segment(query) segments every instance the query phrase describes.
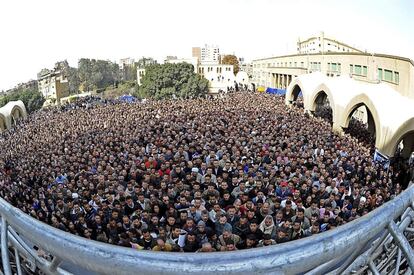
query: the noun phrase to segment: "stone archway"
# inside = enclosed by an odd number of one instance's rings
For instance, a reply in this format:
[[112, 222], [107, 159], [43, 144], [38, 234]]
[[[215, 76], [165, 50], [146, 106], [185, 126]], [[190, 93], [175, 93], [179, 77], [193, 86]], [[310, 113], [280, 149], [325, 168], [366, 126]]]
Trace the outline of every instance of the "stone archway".
[[1, 132], [7, 129], [7, 128], [6, 117], [5, 119], [4, 115], [0, 114], [0, 132]]
[[383, 148], [383, 152], [388, 155], [393, 156], [397, 152], [399, 145], [403, 144], [403, 153], [402, 151], [403, 156], [407, 157], [410, 152], [409, 151], [413, 152], [414, 140], [414, 117], [409, 119], [401, 125], [390, 139], [388, 140]]
[[395, 152], [398, 152], [398, 155], [402, 157], [403, 159], [407, 159], [411, 157], [412, 153], [414, 153], [414, 128], [412, 131], [408, 132], [403, 136], [401, 138], [397, 143]]
[[14, 106], [11, 111], [10, 115], [12, 123], [12, 124], [16, 125], [20, 119], [22, 119], [24, 117], [24, 113], [20, 106]]
[[315, 117], [319, 117], [333, 124], [333, 110], [329, 97], [325, 91], [321, 90], [315, 95], [315, 99], [311, 102], [312, 106], [310, 109], [314, 115]]
[[340, 118], [340, 126], [345, 129], [348, 129], [352, 116], [357, 109], [363, 106], [366, 108], [367, 112], [366, 117], [367, 131], [373, 135], [373, 139], [376, 146], [378, 147], [379, 136], [381, 138], [381, 122], [379, 118], [378, 112], [374, 104], [366, 94], [360, 94], [349, 101], [344, 110]]
[[292, 89], [286, 93], [286, 97], [285, 102], [287, 102], [289, 104], [303, 108], [304, 108], [304, 99], [302, 89], [300, 85], [299, 84], [295, 84]]
[[350, 134], [358, 139], [358, 140], [370, 145], [374, 145], [378, 134], [376, 130], [378, 128], [377, 124], [380, 122], [376, 122], [374, 118], [371, 110], [366, 104], [361, 102], [361, 103], [354, 105], [350, 111], [346, 113], [347, 127], [344, 129], [346, 133]]
[[302, 90], [299, 85], [295, 85], [292, 91], [291, 96], [291, 100], [292, 102], [296, 102], [298, 98], [302, 95]]

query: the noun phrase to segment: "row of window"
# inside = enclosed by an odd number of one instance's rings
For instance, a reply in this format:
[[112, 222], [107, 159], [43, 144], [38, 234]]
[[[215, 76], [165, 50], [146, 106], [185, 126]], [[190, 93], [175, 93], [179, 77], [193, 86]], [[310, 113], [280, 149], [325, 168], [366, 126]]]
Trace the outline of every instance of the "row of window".
[[310, 62], [310, 70], [313, 71], [321, 71], [321, 62]]
[[350, 64], [350, 74], [356, 74], [354, 75], [365, 76], [366, 78], [367, 74], [367, 66], [356, 65]]
[[382, 68], [378, 68], [378, 79], [396, 84], [399, 84], [399, 72], [388, 70]]
[[340, 73], [341, 71], [341, 63], [328, 63], [328, 69], [326, 69], [330, 72], [335, 72]]
[[[216, 68], [216, 72], [218, 73], [222, 73], [222, 69], [223, 67], [217, 67]], [[214, 67], [207, 67], [207, 72], [211, 72], [214, 71]], [[201, 67], [197, 70], [199, 70], [199, 73], [204, 73], [204, 68], [206, 67]], [[225, 67], [224, 66], [225, 70], [226, 71], [231, 71], [231, 67]]]
[[[399, 72], [385, 69], [381, 68], [378, 68], [378, 80], [390, 82], [399, 85]], [[350, 74], [355, 75], [367, 77], [368, 71], [368, 67], [363, 65], [351, 64], [349, 66], [350, 70]], [[295, 61], [293, 62], [283, 62], [267, 63], [266, 65], [269, 67], [273, 66], [274, 67], [297, 67], [299, 63]], [[327, 71], [330, 73], [336, 73], [341, 74], [341, 63], [327, 63]], [[321, 62], [310, 62], [310, 71], [321, 71]], [[305, 66], [304, 62], [300, 62], [300, 67], [304, 68]], [[261, 64], [257, 64], [259, 68]], [[266, 64], [262, 64], [263, 66]], [[256, 68], [256, 63], [255, 66]]]

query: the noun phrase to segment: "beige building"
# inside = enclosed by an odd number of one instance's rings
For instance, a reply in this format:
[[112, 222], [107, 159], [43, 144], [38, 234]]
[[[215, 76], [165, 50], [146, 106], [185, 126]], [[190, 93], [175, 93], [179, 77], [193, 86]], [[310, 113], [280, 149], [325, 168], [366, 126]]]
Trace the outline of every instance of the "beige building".
[[192, 57], [194, 58], [198, 58], [198, 60], [201, 60], [201, 48], [199, 47], [192, 47]]
[[302, 41], [299, 39], [297, 43], [297, 52], [300, 54], [305, 54], [329, 52], [353, 52], [362, 53], [362, 51], [332, 38], [326, 37], [322, 31], [318, 36], [311, 37], [306, 39]]
[[58, 100], [63, 97], [69, 96], [69, 84], [68, 79], [64, 72], [60, 70], [56, 70], [51, 71], [51, 70], [44, 69], [38, 76], [38, 89], [42, 94], [46, 100], [52, 99], [53, 100]]
[[141, 79], [142, 81], [142, 78], [145, 74], [145, 69], [143, 68], [137, 68], [137, 84], [140, 85], [142, 84]]
[[[253, 83], [259, 86], [281, 89], [286, 89], [293, 79], [300, 75], [315, 72], [320, 72], [329, 77], [346, 76], [350, 77], [356, 80], [371, 83], [385, 83], [401, 94], [414, 99], [414, 62], [407, 58], [382, 54], [374, 54], [357, 51], [355, 48], [352, 53], [351, 48], [343, 50], [343, 46], [339, 47], [341, 51], [319, 52], [319, 49], [302, 46], [311, 41], [315, 40], [315, 37], [299, 43], [306, 43], [298, 47], [299, 54], [289, 55], [253, 60]], [[323, 39], [326, 44], [331, 40]], [[338, 42], [338, 45], [345, 45], [345, 44]], [[304, 50], [309, 53], [303, 53]], [[326, 50], [325, 46], [321, 47]]]
[[120, 70], [124, 70], [125, 67], [129, 67], [134, 65], [135, 61], [133, 58], [122, 58], [124, 59], [120, 59], [118, 65], [119, 63], [119, 68]]
[[[171, 63], [175, 64], [182, 63], [187, 63], [193, 65], [194, 69], [194, 72], [206, 78], [210, 83], [210, 93], [214, 94], [221, 90], [225, 91], [228, 87], [233, 86], [236, 79], [234, 75], [233, 65], [227, 65], [215, 63], [209, 63], [207, 64], [199, 62], [198, 58], [192, 57], [193, 58], [173, 59], [169, 59], [164, 61], [167, 63]], [[142, 84], [141, 80], [145, 73], [145, 69], [141, 68], [137, 68], [137, 81], [138, 85]]]

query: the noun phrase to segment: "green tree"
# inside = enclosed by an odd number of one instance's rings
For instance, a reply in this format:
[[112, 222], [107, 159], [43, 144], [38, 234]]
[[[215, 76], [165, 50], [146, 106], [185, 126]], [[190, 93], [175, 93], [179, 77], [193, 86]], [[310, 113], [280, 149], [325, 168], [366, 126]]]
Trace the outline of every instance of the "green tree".
[[143, 69], [150, 65], [158, 64], [157, 63], [157, 61], [152, 58], [142, 57], [142, 58], [137, 61], [139, 62], [136, 62], [137, 68], [141, 68]]
[[115, 83], [119, 81], [120, 77], [120, 72], [118, 64], [108, 61], [104, 60], [100, 60], [81, 58], [78, 63], [78, 75], [80, 83], [81, 89], [88, 91], [95, 89], [99, 89], [106, 88]]
[[222, 64], [231, 65], [233, 65], [233, 70], [235, 75], [239, 72], [240, 68], [239, 62], [238, 58], [234, 55], [225, 55], [222, 59]]
[[69, 85], [69, 90], [70, 94], [77, 94], [79, 90], [80, 82], [79, 74], [78, 73], [78, 69], [71, 67], [68, 68], [67, 74]]
[[6, 104], [11, 101], [15, 101], [20, 100], [24, 103], [29, 114], [35, 111], [40, 109], [42, 107], [45, 100], [43, 96], [41, 94], [37, 89], [26, 89], [20, 88], [22, 89], [17, 89], [4, 96], [0, 99], [0, 106], [4, 106]]
[[162, 65], [156, 64], [147, 66], [145, 74], [142, 79], [142, 84], [139, 88], [136, 94], [139, 97], [150, 97], [158, 99], [171, 98], [175, 97], [182, 98], [199, 97], [207, 94], [208, 90], [208, 80], [194, 73], [194, 69], [193, 65], [185, 63], [173, 64], [167, 63]]

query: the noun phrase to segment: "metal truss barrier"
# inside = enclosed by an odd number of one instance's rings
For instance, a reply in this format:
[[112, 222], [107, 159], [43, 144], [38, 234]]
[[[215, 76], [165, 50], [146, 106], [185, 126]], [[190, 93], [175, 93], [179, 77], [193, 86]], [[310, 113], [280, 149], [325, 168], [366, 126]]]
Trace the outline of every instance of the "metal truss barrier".
[[[212, 253], [177, 253], [141, 251], [88, 240], [62, 231], [36, 220], [9, 204], [0, 198], [1, 232], [1, 251], [2, 273], [9, 274], [41, 273], [48, 274], [70, 274], [68, 266], [78, 267], [99, 274], [216, 274], [331, 274], [411, 274], [414, 269], [414, 254], [411, 244], [414, 234], [413, 220], [414, 216], [414, 185], [409, 188], [393, 200], [363, 217], [333, 230], [303, 239], [282, 244], [247, 250]], [[33, 245], [35, 245], [53, 256], [48, 259], [39, 256]]]

